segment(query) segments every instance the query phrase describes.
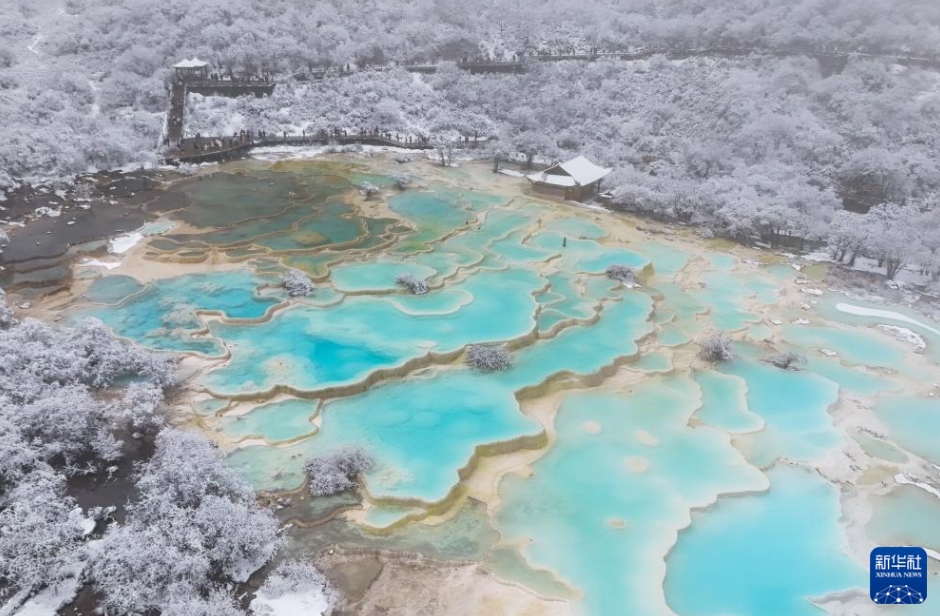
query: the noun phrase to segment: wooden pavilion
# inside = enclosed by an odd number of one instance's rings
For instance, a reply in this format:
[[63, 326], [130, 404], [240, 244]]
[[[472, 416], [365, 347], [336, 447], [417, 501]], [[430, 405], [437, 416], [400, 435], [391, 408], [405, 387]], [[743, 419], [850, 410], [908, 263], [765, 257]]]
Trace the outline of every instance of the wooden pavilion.
[[184, 60], [174, 65], [177, 80], [182, 81], [208, 80], [209, 76], [208, 71], [208, 63], [200, 60], [195, 57], [189, 60]]
[[557, 164], [543, 171], [525, 176], [537, 190], [563, 195], [565, 199], [580, 200], [599, 192], [601, 180], [613, 170], [596, 165], [582, 155], [568, 161]]

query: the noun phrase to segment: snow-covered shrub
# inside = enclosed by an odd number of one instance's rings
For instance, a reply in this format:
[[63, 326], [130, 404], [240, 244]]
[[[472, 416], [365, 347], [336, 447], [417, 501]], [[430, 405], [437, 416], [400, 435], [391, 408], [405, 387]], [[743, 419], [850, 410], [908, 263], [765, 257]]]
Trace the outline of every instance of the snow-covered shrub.
[[185, 583], [171, 586], [161, 606], [160, 616], [244, 616], [245, 612], [239, 607], [234, 596], [223, 587], [213, 587], [207, 593]]
[[0, 579], [8, 580], [15, 588], [28, 588], [45, 584], [52, 584], [62, 579], [75, 575], [83, 533], [81, 522], [81, 510], [77, 508], [73, 499], [66, 495], [66, 480], [48, 466], [29, 473], [9, 493], [0, 509]]
[[[155, 453], [139, 470], [135, 484], [140, 496], [129, 507], [124, 525], [108, 530], [91, 560], [91, 573], [107, 607], [122, 613], [133, 613], [162, 608], [186, 596], [188, 585], [194, 594], [211, 587], [211, 581], [221, 578], [241, 582], [270, 559], [278, 544], [276, 518], [257, 504], [253, 490], [225, 462], [220, 452], [199, 434], [166, 428], [157, 436]], [[224, 607], [224, 601], [214, 607]]]
[[636, 275], [634, 269], [628, 266], [620, 264], [611, 264], [606, 270], [606, 274], [608, 278], [619, 281], [627, 285], [635, 285], [637, 281]]
[[116, 380], [125, 377], [144, 377], [162, 387], [168, 387], [174, 384], [175, 358], [167, 355], [154, 354], [121, 341], [98, 319], [86, 319], [70, 332], [67, 346], [75, 358], [84, 358], [80, 365], [80, 381], [95, 387], [108, 386]]
[[499, 371], [505, 370], [511, 367], [511, 357], [509, 352], [505, 345], [478, 344], [470, 344], [466, 350], [466, 360], [469, 365], [475, 369], [486, 372]]
[[364, 198], [369, 199], [376, 196], [380, 193], [380, 189], [375, 185], [368, 182], [364, 182], [360, 187], [360, 193]]
[[130, 384], [125, 390], [122, 402], [119, 405], [119, 415], [136, 431], [147, 430], [162, 427], [165, 422], [163, 417], [158, 411], [164, 400], [164, 395], [162, 389], [151, 381]]
[[314, 283], [307, 274], [300, 270], [295, 268], [290, 268], [281, 277], [282, 286], [287, 290], [289, 295], [293, 297], [307, 296], [311, 294], [315, 291], [316, 287]]
[[0, 288], [0, 329], [7, 329], [13, 326], [16, 322], [13, 310], [6, 304], [4, 291]]
[[308, 461], [305, 468], [309, 481], [309, 490], [313, 496], [325, 496], [356, 488], [355, 478], [361, 473], [374, 467], [374, 459], [360, 447], [347, 447], [333, 453], [314, 457]]
[[794, 351], [787, 351], [772, 355], [767, 361], [779, 368], [787, 370], [799, 370], [802, 365], [805, 365], [806, 361], [806, 357]]
[[71, 464], [90, 454], [97, 460], [112, 462], [121, 456], [121, 445], [112, 432], [117, 426], [114, 406], [93, 395], [91, 391], [82, 384], [48, 388], [45, 395], [20, 406], [17, 413], [11, 415], [10, 419], [24, 439], [42, 445], [35, 447], [48, 462], [60, 461]]
[[316, 616], [325, 613], [338, 602], [339, 594], [323, 574], [309, 562], [293, 560], [283, 562], [272, 571], [256, 593], [256, 597], [251, 603], [250, 608], [253, 616], [276, 616], [281, 613], [276, 606], [288, 603], [300, 607], [300, 613]]
[[7, 408], [0, 401], [0, 506], [3, 506], [5, 499], [3, 495], [7, 493], [6, 486], [17, 483], [32, 469], [40, 463], [40, 455], [35, 449], [32, 443], [24, 439], [14, 424], [5, 417], [9, 412], [16, 412]]
[[397, 188], [402, 191], [407, 189], [411, 182], [411, 180], [408, 176], [400, 175], [395, 177], [395, 183]]
[[429, 289], [427, 282], [411, 274], [401, 274], [396, 279], [396, 284], [407, 287], [412, 294], [419, 295], [426, 294]]
[[734, 358], [734, 352], [729, 338], [720, 332], [716, 332], [710, 336], [701, 343], [701, 353], [703, 357], [709, 361], [718, 362], [732, 361]]

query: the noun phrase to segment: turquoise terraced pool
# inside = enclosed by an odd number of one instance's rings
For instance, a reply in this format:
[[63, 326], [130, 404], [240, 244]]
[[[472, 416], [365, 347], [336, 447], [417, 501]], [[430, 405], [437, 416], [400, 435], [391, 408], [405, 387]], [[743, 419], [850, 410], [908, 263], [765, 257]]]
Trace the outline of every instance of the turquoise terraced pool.
[[[377, 547], [447, 533], [427, 520], [485, 519], [469, 544], [428, 549], [437, 558], [463, 558], [472, 543], [473, 558], [542, 594], [565, 595], [574, 612], [595, 616], [711, 615], [797, 616], [823, 613], [811, 602], [836, 592], [866, 597], [866, 551], [879, 542], [915, 541], [940, 550], [935, 526], [940, 500], [920, 488], [890, 484], [894, 475], [940, 464], [940, 403], [925, 378], [940, 380], [933, 358], [936, 324], [916, 316], [929, 348], [922, 354], [874, 325], [886, 321], [838, 310], [829, 295], [810, 305], [793, 284], [799, 273], [787, 267], [760, 266], [740, 253], [719, 251], [698, 238], [642, 235], [616, 215], [543, 202], [506, 183], [505, 194], [475, 166], [453, 173], [414, 164], [414, 188], [399, 193], [387, 169], [342, 160], [271, 165], [255, 163], [220, 170], [175, 187], [188, 206], [164, 216], [184, 225], [148, 242], [143, 256], [168, 274], [136, 278], [133, 266], [91, 280], [67, 318], [97, 317], [119, 334], [154, 349], [190, 354], [197, 366], [186, 386], [200, 398], [191, 419], [225, 446], [230, 461], [259, 491], [299, 491], [306, 459], [347, 446], [363, 446], [377, 462], [363, 478], [363, 515], [334, 520], [366, 546], [373, 530]], [[490, 374], [469, 369], [461, 358], [467, 344], [508, 343], [512, 369]], [[698, 357], [698, 342], [715, 329], [735, 338], [736, 360], [715, 366]], [[290, 298], [278, 286], [286, 267], [303, 268], [319, 285], [310, 298]], [[764, 360], [781, 349], [799, 350], [808, 360], [801, 371], [780, 370]], [[611, 264], [634, 267], [641, 284], [631, 289], [604, 275]], [[411, 296], [394, 281], [402, 273], [428, 280], [429, 293]], [[915, 521], [906, 535], [893, 532], [889, 520], [903, 508]], [[384, 188], [381, 197], [363, 201], [356, 188], [365, 179]], [[846, 499], [864, 502], [868, 517], [843, 507]], [[493, 476], [468, 488], [477, 472]], [[856, 480], [873, 491], [861, 494], [852, 486]], [[477, 467], [487, 458], [507, 463]], [[868, 532], [850, 534], [849, 523]]]

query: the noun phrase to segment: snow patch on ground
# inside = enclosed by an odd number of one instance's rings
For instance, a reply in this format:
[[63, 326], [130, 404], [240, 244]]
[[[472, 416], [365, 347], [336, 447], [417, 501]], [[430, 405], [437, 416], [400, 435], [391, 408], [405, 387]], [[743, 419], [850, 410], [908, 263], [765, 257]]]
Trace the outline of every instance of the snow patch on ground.
[[326, 594], [318, 590], [309, 590], [311, 591], [289, 593], [276, 597], [272, 597], [260, 592], [256, 596], [251, 602], [250, 607], [252, 613], [258, 616], [322, 616], [327, 613], [330, 608], [330, 603]]
[[20, 604], [21, 594], [16, 595], [6, 604], [0, 608], [0, 616], [56, 616], [58, 609], [72, 601], [81, 585], [80, 577], [77, 575], [64, 579], [53, 585], [43, 589], [34, 595], [24, 603]]
[[141, 232], [137, 231], [115, 237], [109, 240], [109, 252], [113, 254], [123, 254], [127, 252], [142, 240], [144, 236]]
[[62, 214], [60, 209], [54, 209], [46, 206], [42, 206], [35, 209], [34, 212], [37, 216], [42, 217], [44, 216], [52, 218], [58, 217]]
[[260, 553], [254, 560], [246, 559], [242, 559], [233, 565], [233, 570], [230, 577], [236, 582], [243, 583], [249, 579], [251, 575], [267, 563], [270, 559], [275, 550], [275, 542], [270, 542]]
[[840, 302], [835, 305], [838, 311], [860, 316], [867, 316], [888, 319], [898, 321], [915, 325], [939, 336], [940, 336], [940, 331], [906, 315], [894, 311], [879, 309], [868, 308]]
[[251, 152], [252, 157], [260, 160], [273, 161], [285, 158], [304, 159], [310, 159], [333, 153], [360, 153], [368, 155], [385, 152], [408, 154], [416, 154], [420, 152], [414, 150], [389, 146], [361, 145], [356, 144], [345, 146], [303, 146], [281, 145], [254, 148]]
[[895, 475], [894, 479], [896, 483], [902, 485], [906, 484], [915, 486], [924, 490], [938, 498], [940, 498], [940, 490], [929, 484], [914, 481], [899, 473], [900, 474]]
[[877, 324], [876, 327], [890, 333], [894, 334], [895, 338], [901, 341], [908, 342], [920, 350], [926, 349], [926, 342], [920, 335], [907, 328], [899, 326], [883, 324]]
[[121, 261], [103, 261], [96, 259], [86, 259], [76, 264], [77, 266], [86, 267], [102, 267], [109, 270], [115, 269], [121, 265]]
[[822, 251], [818, 251], [803, 255], [803, 259], [808, 261], [817, 262], [831, 262], [832, 260], [831, 256], [828, 252]]
[[800, 289], [804, 293], [815, 296], [819, 296], [823, 295], [823, 290], [816, 288], [804, 288], [806, 287]]

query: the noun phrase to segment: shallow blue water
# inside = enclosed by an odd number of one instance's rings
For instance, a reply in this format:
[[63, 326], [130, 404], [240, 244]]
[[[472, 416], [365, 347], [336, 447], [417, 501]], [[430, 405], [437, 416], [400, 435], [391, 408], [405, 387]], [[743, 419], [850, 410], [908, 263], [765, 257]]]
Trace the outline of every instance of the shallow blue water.
[[845, 554], [845, 538], [838, 522], [841, 514], [838, 490], [813, 472], [794, 467], [777, 467], [768, 472], [770, 490], [767, 494], [727, 497], [708, 510], [694, 514], [692, 526], [681, 534], [677, 545], [668, 556], [665, 588], [670, 605], [680, 616], [723, 616], [729, 614], [772, 616], [817, 616], [822, 612], [807, 599], [856, 587], [867, 588], [867, 572]]
[[[228, 395], [268, 390], [279, 384], [306, 391], [356, 382], [378, 368], [390, 368], [432, 351], [441, 353], [456, 351], [467, 344], [511, 339], [524, 335], [534, 327], [535, 291], [546, 283], [537, 273], [524, 270], [506, 270], [500, 272], [479, 274], [451, 288], [471, 296], [473, 301], [460, 305], [453, 312], [407, 313], [383, 296], [348, 297], [340, 304], [326, 310], [297, 306], [277, 314], [269, 322], [247, 326], [213, 323], [210, 328], [213, 334], [224, 341], [233, 356], [229, 364], [206, 375], [201, 382], [215, 393]], [[265, 345], [255, 344], [258, 339], [265, 340]]]
[[876, 415], [888, 428], [890, 437], [905, 449], [920, 456], [933, 463], [940, 465], [940, 450], [937, 439], [940, 434], [940, 399], [933, 397], [890, 396], [882, 399], [875, 408]]
[[[257, 289], [260, 285], [277, 281], [259, 277], [245, 269], [220, 272], [193, 274], [158, 280], [147, 285], [145, 289], [124, 302], [113, 306], [82, 309], [72, 314], [74, 320], [90, 315], [99, 318], [120, 336], [127, 337], [153, 349], [173, 351], [194, 351], [209, 354], [221, 354], [221, 348], [216, 340], [209, 338], [194, 338], [192, 334], [203, 327], [196, 311], [215, 311], [230, 319], [255, 319], [264, 316], [268, 309], [282, 301], [283, 295], [260, 295]], [[134, 290], [132, 285], [123, 282], [120, 287], [125, 290]]]
[[[496, 519], [507, 549], [519, 547], [534, 566], [550, 569], [585, 594], [581, 608], [589, 614], [664, 614], [662, 557], [688, 519], [689, 508], [708, 506], [720, 493], [764, 489], [768, 479], [756, 469], [780, 457], [812, 463], [842, 444], [827, 409], [839, 395], [867, 396], [898, 389], [898, 380], [855, 364], [903, 369], [904, 356], [883, 334], [858, 327], [785, 326], [782, 338], [810, 357], [803, 372], [784, 372], [757, 360], [767, 349], [738, 344], [739, 359], [716, 368], [670, 374], [675, 357], [683, 363], [707, 328], [738, 331], [745, 340], [768, 338], [773, 331], [744, 300], [773, 305], [789, 268], [734, 269], [737, 257], [712, 253], [705, 260], [674, 248], [671, 241], [616, 245], [586, 212], [551, 222], [531, 235], [543, 207], [536, 203], [506, 205], [503, 196], [435, 187], [392, 196], [389, 206], [415, 226], [395, 246], [345, 262], [342, 250], [303, 254], [302, 249], [344, 239], [378, 243], [386, 222], [359, 219], [339, 200], [305, 205], [290, 214], [205, 233], [199, 241], [252, 242], [296, 254], [252, 260], [251, 268], [157, 281], [119, 307], [95, 306], [82, 312], [100, 317], [118, 333], [157, 348], [233, 354], [231, 360], [196, 381], [218, 395], [254, 395], [279, 385], [309, 391], [358, 383], [377, 370], [394, 367], [427, 354], [456, 352], [469, 343], [525, 339], [525, 346], [512, 352], [512, 370], [484, 375], [447, 362], [324, 404], [319, 432], [311, 422], [316, 402], [295, 400], [267, 404], [238, 419], [209, 417], [225, 407], [225, 399], [196, 406], [210, 424], [234, 440], [259, 435], [273, 442], [303, 439], [284, 447], [254, 446], [235, 451], [229, 458], [259, 489], [297, 488], [306, 458], [352, 443], [367, 447], [378, 463], [363, 479], [370, 495], [397, 501], [439, 501], [458, 483], [459, 473], [480, 445], [542, 433], [542, 425], [521, 413], [517, 397], [558, 378], [579, 386], [578, 375], [612, 374], [616, 364], [619, 393], [600, 390], [567, 393], [556, 422], [557, 441], [534, 465], [534, 478], [508, 477], [499, 488], [504, 501]], [[728, 498], [696, 517], [695, 528], [681, 535], [666, 578], [666, 600], [680, 614], [810, 614], [806, 596], [857, 585], [857, 570], [839, 553], [838, 495], [819, 478], [785, 466], [770, 471], [771, 493]], [[934, 436], [940, 433], [940, 402], [895, 395], [876, 409], [895, 443], [939, 464]], [[196, 310], [216, 310], [229, 319], [258, 319], [284, 296], [257, 290], [294, 263], [332, 281], [260, 324], [210, 322], [208, 335], [191, 335], [204, 326]], [[89, 300], [112, 305], [143, 289], [135, 280], [110, 275], [91, 284]], [[603, 276], [611, 263], [645, 268], [643, 282], [649, 289], [629, 290]], [[404, 272], [431, 278], [436, 288], [421, 297], [402, 292], [393, 279]], [[393, 503], [372, 510], [367, 521], [382, 526], [415, 509]], [[721, 569], [754, 576], [728, 592], [712, 592]], [[656, 331], [660, 351], [637, 358], [639, 338]], [[591, 319], [598, 312], [598, 322], [565, 327], [550, 338], [532, 340], [567, 319]], [[800, 536], [797, 521], [807, 516], [819, 522]], [[675, 277], [691, 261], [706, 272]], [[812, 351], [820, 346], [838, 351], [834, 360]], [[866, 444], [891, 458], [890, 444]], [[805, 580], [793, 573], [798, 562], [807, 562]], [[868, 319], [847, 316], [841, 321], [868, 325]], [[756, 575], [755, 563], [767, 565], [766, 575]], [[247, 203], [244, 212], [266, 211]], [[832, 309], [821, 300], [820, 314]]]
[[656, 567], [657, 554], [665, 553], [679, 528], [686, 524], [689, 508], [705, 506], [722, 491], [764, 488], [766, 479], [731, 447], [727, 436], [707, 427], [689, 428], [688, 420], [697, 405], [698, 390], [692, 382], [681, 378], [651, 378], [638, 385], [630, 397], [594, 391], [567, 395], [555, 423], [559, 440], [534, 466], [533, 478], [508, 477], [500, 487], [503, 502], [496, 519], [507, 543], [523, 545], [523, 552], [533, 566], [552, 570], [584, 593], [582, 607], [585, 613], [600, 616], [663, 614], [665, 610], [658, 587], [661, 570]]
[[795, 460], [814, 461], [841, 443], [843, 439], [826, 410], [838, 399], [839, 388], [837, 384], [807, 371], [785, 371], [763, 362], [741, 358], [720, 366], [720, 372], [741, 378], [746, 382], [748, 409], [765, 421], [765, 428], [754, 436], [754, 444], [749, 457], [757, 466], [765, 466], [781, 455]]

